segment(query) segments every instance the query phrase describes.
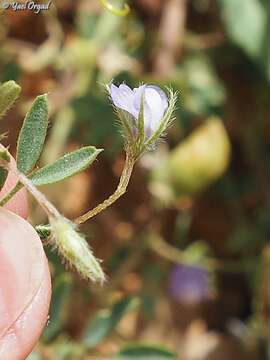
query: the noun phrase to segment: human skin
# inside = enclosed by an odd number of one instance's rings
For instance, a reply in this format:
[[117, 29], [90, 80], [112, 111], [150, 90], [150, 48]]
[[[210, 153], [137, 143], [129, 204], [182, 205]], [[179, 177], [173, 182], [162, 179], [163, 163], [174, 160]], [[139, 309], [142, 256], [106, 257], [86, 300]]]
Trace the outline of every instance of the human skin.
[[[47, 321], [51, 292], [51, 284], [48, 264], [40, 239], [32, 226], [25, 219], [28, 211], [26, 193], [23, 188], [4, 208], [0, 208], [0, 360], [24, 360], [33, 348], [38, 340]], [[16, 179], [13, 174], [9, 174], [6, 184], [0, 193], [0, 197], [16, 184]]]

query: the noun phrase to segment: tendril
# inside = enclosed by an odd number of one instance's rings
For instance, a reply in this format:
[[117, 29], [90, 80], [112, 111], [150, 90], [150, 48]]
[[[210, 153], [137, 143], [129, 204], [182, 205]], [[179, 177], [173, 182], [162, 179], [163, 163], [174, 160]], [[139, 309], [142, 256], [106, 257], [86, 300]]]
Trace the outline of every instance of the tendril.
[[126, 4], [125, 3], [122, 9], [117, 8], [111, 4], [108, 0], [99, 0], [104, 7], [115, 15], [118, 16], [126, 16], [130, 11], [130, 7]]

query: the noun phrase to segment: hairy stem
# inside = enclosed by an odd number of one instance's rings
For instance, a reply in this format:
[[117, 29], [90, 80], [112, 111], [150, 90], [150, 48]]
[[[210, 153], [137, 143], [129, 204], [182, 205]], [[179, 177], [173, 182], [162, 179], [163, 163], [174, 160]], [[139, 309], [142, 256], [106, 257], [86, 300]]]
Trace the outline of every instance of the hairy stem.
[[17, 175], [19, 180], [27, 189], [38, 202], [46, 213], [47, 213], [48, 217], [56, 218], [61, 216], [57, 209], [49, 202], [43, 193], [39, 191], [27, 177], [23, 174], [19, 172], [16, 172], [16, 176]]
[[47, 214], [49, 218], [56, 218], [60, 217], [60, 213], [58, 211], [47, 199], [43, 193], [41, 193], [25, 175], [17, 170], [17, 169], [12, 167], [9, 162], [6, 161], [2, 159], [0, 161], [0, 165], [4, 167], [7, 170], [12, 173], [17, 177], [19, 182], [17, 184], [11, 191], [8, 195], [12, 197], [10, 194], [16, 190], [17, 193], [17, 191], [16, 186], [21, 184], [25, 186], [27, 189], [37, 201], [43, 209]]
[[135, 163], [135, 159], [133, 155], [132, 155], [130, 151], [127, 151], [126, 156], [125, 164], [119, 183], [117, 188], [115, 192], [100, 204], [96, 206], [96, 207], [75, 219], [74, 222], [77, 224], [81, 224], [85, 222], [110, 206], [123, 195], [126, 191], [132, 172]]

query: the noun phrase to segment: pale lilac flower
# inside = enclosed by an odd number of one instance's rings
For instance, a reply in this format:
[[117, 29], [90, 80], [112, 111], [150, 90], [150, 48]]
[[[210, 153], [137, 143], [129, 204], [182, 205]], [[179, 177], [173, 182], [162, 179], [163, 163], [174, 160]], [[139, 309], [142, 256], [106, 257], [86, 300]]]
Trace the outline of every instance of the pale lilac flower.
[[180, 265], [176, 265], [172, 270], [169, 279], [169, 291], [172, 298], [177, 301], [190, 303], [191, 302], [202, 302], [209, 299], [211, 291], [210, 286], [209, 274], [206, 270], [199, 267], [194, 266]]
[[158, 86], [150, 85], [143, 85], [137, 88], [132, 89], [128, 86], [126, 84], [122, 84], [118, 87], [111, 83], [109, 86], [109, 90], [111, 98], [113, 103], [117, 108], [125, 111], [129, 113], [135, 120], [135, 124], [139, 125], [138, 124], [139, 117], [142, 100], [142, 95], [144, 98], [144, 129], [145, 137], [148, 138], [157, 132], [159, 128], [162, 123], [169, 106], [167, 95]]

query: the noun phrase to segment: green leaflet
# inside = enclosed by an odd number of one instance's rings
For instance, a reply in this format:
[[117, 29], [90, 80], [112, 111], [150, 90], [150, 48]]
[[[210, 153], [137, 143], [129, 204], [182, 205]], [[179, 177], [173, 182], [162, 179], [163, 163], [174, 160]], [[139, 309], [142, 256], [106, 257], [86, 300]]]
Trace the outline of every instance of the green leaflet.
[[5, 183], [7, 176], [8, 172], [4, 168], [0, 167], [0, 190], [2, 189]]
[[[4, 185], [5, 182], [8, 174], [7, 170], [2, 167], [0, 167], [0, 191]], [[4, 160], [4, 161], [8, 162], [10, 161], [10, 157], [6, 149], [1, 149], [0, 152], [0, 159]]]
[[41, 355], [35, 351], [33, 351], [27, 358], [27, 360], [42, 360]]
[[140, 344], [133, 344], [123, 347], [120, 351], [120, 352], [113, 357], [113, 360], [176, 360], [177, 358], [176, 354], [172, 352], [161, 346], [155, 346]]
[[97, 149], [92, 146], [88, 146], [67, 154], [57, 160], [53, 163], [46, 166], [35, 172], [30, 178], [34, 185], [38, 186], [58, 182], [67, 178], [83, 170], [89, 166], [95, 160], [97, 156], [103, 149]]
[[267, 15], [262, 4], [259, 0], [218, 0], [221, 8], [221, 15], [227, 31], [230, 38], [250, 56], [253, 58], [257, 58], [261, 55], [264, 38], [267, 36]]
[[50, 237], [51, 233], [51, 226], [47, 224], [48, 225], [39, 225], [35, 227], [35, 229], [39, 236], [41, 240], [41, 241], [45, 241], [46, 240]]
[[0, 150], [0, 159], [4, 160], [4, 161], [9, 163], [10, 161], [10, 156], [8, 152], [5, 148], [1, 149]]
[[89, 324], [86, 329], [83, 337], [82, 342], [87, 348], [93, 348], [112, 332], [124, 315], [138, 305], [139, 303], [137, 298], [126, 298], [116, 303], [111, 309], [102, 310], [97, 312], [96, 316], [91, 319]]
[[34, 167], [40, 156], [44, 143], [46, 135], [48, 123], [48, 112], [47, 95], [45, 94], [37, 97], [34, 102], [31, 108], [27, 114], [20, 132], [18, 141], [17, 152], [17, 166], [18, 170], [27, 175]]
[[14, 103], [18, 97], [21, 91], [21, 87], [14, 81], [7, 81], [0, 86], [0, 118], [3, 116]]

